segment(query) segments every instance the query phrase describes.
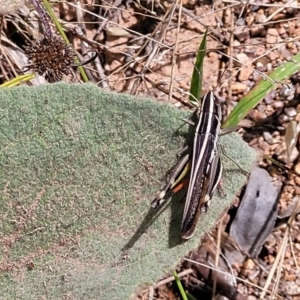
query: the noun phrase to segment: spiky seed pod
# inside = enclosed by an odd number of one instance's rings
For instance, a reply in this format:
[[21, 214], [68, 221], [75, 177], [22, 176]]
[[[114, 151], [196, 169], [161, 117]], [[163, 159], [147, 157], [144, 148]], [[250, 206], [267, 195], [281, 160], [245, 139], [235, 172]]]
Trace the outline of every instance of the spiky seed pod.
[[71, 47], [64, 42], [59, 36], [54, 35], [47, 37], [46, 36], [36, 42], [36, 44], [28, 45], [25, 48], [25, 54], [27, 55], [29, 64], [28, 68], [33, 71], [40, 75], [44, 75], [46, 80], [52, 83], [55, 82], [60, 81], [64, 75], [70, 74], [72, 64], [73, 64], [75, 55]]

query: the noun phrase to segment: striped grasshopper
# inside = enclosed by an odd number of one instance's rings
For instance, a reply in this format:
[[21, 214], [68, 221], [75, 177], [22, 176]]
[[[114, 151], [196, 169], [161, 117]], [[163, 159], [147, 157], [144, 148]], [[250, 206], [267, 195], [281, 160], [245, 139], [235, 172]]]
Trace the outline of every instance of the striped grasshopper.
[[195, 125], [195, 131], [192, 149], [179, 160], [165, 186], [151, 204], [152, 208], [157, 208], [168, 198], [177, 192], [188, 182], [187, 192], [183, 215], [181, 225], [181, 237], [186, 240], [192, 237], [201, 212], [206, 212], [214, 192], [221, 179], [222, 171], [222, 167], [217, 147], [217, 143], [220, 135], [221, 119], [221, 111], [218, 98], [210, 91], [204, 95], [200, 108], [196, 108], [191, 118]]

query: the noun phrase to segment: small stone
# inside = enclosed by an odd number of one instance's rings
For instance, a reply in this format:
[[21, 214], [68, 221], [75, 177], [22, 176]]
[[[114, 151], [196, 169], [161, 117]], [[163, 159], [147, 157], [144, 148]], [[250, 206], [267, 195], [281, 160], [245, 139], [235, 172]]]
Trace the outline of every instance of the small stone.
[[266, 50], [267, 49], [263, 46], [259, 46], [256, 48], [255, 55], [257, 56], [261, 56], [265, 54]]
[[265, 14], [257, 13], [259, 14], [256, 14], [255, 18], [255, 22], [259, 24], [260, 23], [264, 23], [266, 19], [266, 18]]
[[282, 47], [284, 48], [280, 50], [282, 56], [286, 59], [291, 59], [292, 55], [291, 50], [290, 52], [287, 48], [286, 50], [286, 47]]
[[[297, 148], [295, 147], [294, 147], [291, 154], [290, 153], [289, 162], [293, 162], [296, 161], [296, 160], [299, 156], [299, 152]], [[288, 163], [288, 161], [285, 162]]]
[[263, 136], [265, 140], [268, 144], [273, 144], [273, 139], [272, 135], [268, 132], [263, 132]]
[[243, 83], [236, 82], [232, 84], [232, 93], [235, 94], [241, 94], [246, 92], [247, 90], [247, 85]]
[[295, 95], [295, 89], [289, 85], [285, 85], [281, 88], [280, 92], [280, 96], [281, 96], [287, 99], [292, 97], [293, 99]]
[[234, 31], [234, 35], [239, 42], [244, 42], [249, 39], [250, 39], [250, 30], [246, 27], [236, 27]]
[[297, 113], [297, 115], [294, 119], [295, 123], [296, 121], [298, 125], [300, 122], [300, 112], [299, 114], [298, 109], [296, 109]]
[[286, 29], [282, 26], [277, 29], [279, 35], [287, 34], [286, 33]]
[[271, 61], [274, 61], [279, 58], [279, 54], [278, 51], [274, 50], [270, 52], [269, 55], [268, 55]]
[[[297, 175], [294, 179], [296, 185], [300, 186], [300, 177], [298, 176]], [[300, 170], [300, 162], [299, 164], [299, 172]], [[299, 174], [300, 176], [300, 173]]]
[[261, 81], [262, 77], [260, 73], [259, 75], [259, 73], [254, 71], [253, 74], [252, 78], [254, 82], [256, 82]]
[[272, 21], [276, 22], [277, 21], [282, 20], [286, 18], [286, 13], [277, 13], [277, 14], [273, 16]]
[[210, 63], [215, 63], [213, 62], [218, 61], [219, 57], [217, 53], [215, 52], [209, 52], [208, 57]]
[[290, 121], [290, 118], [285, 114], [281, 114], [278, 119], [279, 123], [282, 124], [286, 123], [286, 122]]
[[281, 196], [281, 200], [284, 202], [289, 202], [293, 197], [293, 195], [289, 193], [285, 192], [287, 193], [285, 193]]
[[296, 282], [290, 281], [286, 281], [284, 285], [284, 289], [285, 288], [287, 294], [291, 296], [298, 296], [300, 293], [300, 288], [299, 286], [294, 283]]
[[260, 111], [256, 110], [254, 110], [250, 112], [249, 115], [254, 121], [256, 123], [262, 122], [266, 120], [267, 116], [265, 112]]
[[277, 29], [275, 28], [269, 28], [267, 32], [268, 35], [277, 37], [279, 35]]
[[258, 71], [263, 71], [264, 67], [265, 66], [261, 63], [263, 62], [258, 61], [256, 64], [256, 69], [260, 70]]
[[245, 26], [246, 24], [245, 19], [243, 18], [238, 18], [235, 23], [236, 26]]
[[269, 72], [273, 70], [273, 68], [272, 63], [267, 63], [266, 66], [266, 71]]
[[238, 62], [237, 62], [234, 64], [239, 66], [242, 65], [250, 65], [251, 63], [251, 59], [244, 53], [238, 53], [237, 55], [236, 53], [236, 58]]
[[269, 93], [265, 96], [264, 101], [266, 104], [272, 104], [274, 101], [274, 94], [273, 93]]
[[256, 265], [252, 259], [247, 259], [243, 265], [243, 267], [249, 270], [253, 270], [254, 269]]
[[295, 94], [293, 94], [289, 95], [286, 99], [287, 101], [291, 101], [295, 99]]
[[300, 194], [300, 187], [299, 187], [296, 185], [294, 185], [294, 195], [295, 195], [299, 196]]
[[293, 107], [288, 107], [284, 108], [284, 110], [285, 114], [291, 118], [297, 115], [297, 112], [295, 108]]
[[290, 274], [286, 272], [285, 273], [284, 279], [288, 281], [295, 281], [296, 279], [296, 275], [294, 274]]
[[[298, 174], [300, 175], [300, 162], [298, 162], [298, 163], [294, 165], [294, 171]], [[295, 179], [296, 183], [296, 184], [300, 185], [300, 178], [299, 180]]]
[[275, 101], [273, 104], [274, 108], [278, 109], [283, 107], [283, 102], [281, 101]]
[[[278, 145], [274, 152], [278, 157], [278, 159], [284, 162], [284, 163], [288, 163], [288, 160], [286, 146], [285, 142], [283, 143]], [[291, 153], [289, 157], [289, 162], [294, 162], [299, 156], [299, 152], [297, 148], [295, 147], [294, 147], [291, 152]]]
[[294, 37], [297, 37], [300, 33], [300, 28], [296, 28], [293, 32], [294, 33], [290, 36]]
[[296, 0], [289, 2], [289, 6], [286, 9], [287, 14], [293, 15], [296, 14], [298, 7], [298, 1]]
[[264, 26], [262, 25], [255, 25], [257, 26], [253, 25], [255, 26], [251, 26], [250, 31], [251, 37], [264, 36], [266, 35], [266, 31]]
[[[269, 44], [273, 49], [274, 45], [278, 42], [278, 33], [276, 29], [272, 28], [270, 28], [267, 33], [266, 38], [266, 43]], [[276, 33], [276, 34], [273, 33], [277, 32]]]
[[295, 239], [296, 242], [299, 243], [300, 243], [300, 234], [298, 234]]
[[253, 69], [250, 67], [246, 66], [242, 66], [239, 72], [238, 79], [240, 81], [244, 81], [248, 80], [253, 73]]
[[239, 41], [235, 39], [233, 42], [233, 47], [235, 48], [240, 46], [241, 44]]
[[287, 193], [293, 194], [294, 190], [294, 189], [292, 185], [287, 185], [289, 186], [285, 186], [283, 189], [284, 192], [289, 192]]

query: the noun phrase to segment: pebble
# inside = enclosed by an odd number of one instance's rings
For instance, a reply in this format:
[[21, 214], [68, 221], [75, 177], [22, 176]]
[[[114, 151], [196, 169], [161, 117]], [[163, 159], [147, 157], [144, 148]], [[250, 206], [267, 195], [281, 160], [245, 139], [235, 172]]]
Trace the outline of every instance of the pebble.
[[265, 96], [264, 100], [266, 104], [272, 104], [274, 101], [275, 96], [274, 93], [271, 92], [269, 93]]
[[273, 68], [272, 63], [267, 63], [266, 66], [266, 71], [268, 72], [273, 71]]
[[279, 58], [279, 54], [278, 51], [274, 50], [270, 52], [268, 56], [272, 62], [273, 61], [274, 61], [278, 59]]
[[233, 94], [241, 94], [246, 92], [247, 90], [247, 85], [243, 83], [236, 82], [232, 84], [232, 90], [231, 90]]
[[287, 8], [286, 9], [287, 14], [291, 14], [292, 15], [296, 13], [298, 8], [298, 1], [296, 0], [289, 2], [289, 4]]
[[246, 24], [245, 18], [238, 18], [235, 23], [236, 26], [245, 26]]
[[[291, 274], [285, 273], [285, 278], [283, 279], [290, 281], [295, 281], [296, 279], [296, 278], [295, 274]], [[287, 269], [288, 265], [287, 267], [286, 265], [286, 271]]]
[[266, 18], [265, 14], [263, 14], [259, 13], [255, 15], [255, 22], [258, 23], [264, 23], [267, 17]]
[[293, 186], [287, 185], [289, 186], [284, 187], [283, 190], [285, 192], [287, 192], [292, 194], [294, 190]]
[[277, 37], [279, 35], [277, 29], [275, 28], [270, 28], [269, 27], [268, 32], [267, 34], [271, 36], [276, 36]]
[[238, 79], [240, 81], [244, 81], [248, 80], [253, 73], [253, 69], [251, 67], [247, 66], [242, 66], [239, 72]]
[[[298, 174], [300, 175], [300, 162], [299, 162], [295, 164], [294, 167], [294, 171]], [[298, 186], [300, 183], [300, 179], [299, 181], [298, 179], [299, 183]], [[297, 181], [296, 179], [296, 183], [297, 185]]]
[[271, 266], [274, 262], [275, 260], [275, 257], [272, 255], [268, 255], [268, 262]]
[[[300, 177], [298, 176], [297, 175], [294, 179], [296, 185], [299, 186], [300, 186]], [[299, 170], [300, 168], [300, 161], [299, 163]], [[300, 176], [300, 173], [299, 174]]]
[[237, 66], [244, 65], [250, 65], [251, 63], [251, 59], [244, 53], [240, 53], [236, 54], [236, 59], [239, 61], [235, 63], [235, 65], [239, 65]]
[[241, 45], [241, 43], [237, 40], [235, 39], [233, 42], [233, 47], [235, 48]]
[[260, 36], [264, 36], [266, 35], [266, 31], [264, 26], [262, 25], [252, 25], [250, 29], [250, 33], [252, 37]]
[[259, 60], [256, 64], [256, 69], [260, 71], [263, 71], [264, 70], [264, 66], [262, 62], [260, 61]]
[[[281, 198], [282, 201], [285, 202], [289, 202], [293, 197], [294, 196], [290, 193], [287, 193], [287, 192], [283, 194]], [[288, 254], [287, 253], [287, 252], [286, 251], [285, 255], [290, 255]]]
[[292, 53], [287, 49], [285, 48], [287, 47], [282, 47], [284, 48], [280, 49], [280, 51], [282, 55], [285, 59], [291, 59], [292, 55]]
[[261, 46], [258, 46], [255, 50], [255, 56], [260, 57], [260, 56], [264, 56], [265, 52], [266, 52], [266, 48], [265, 47], [260, 45]]
[[277, 109], [282, 108], [284, 104], [283, 103], [282, 101], [275, 101], [273, 105], [273, 107]]
[[277, 29], [279, 35], [287, 34], [286, 33], [286, 29], [282, 26]]
[[272, 21], [276, 22], [277, 21], [286, 19], [286, 13], [277, 13], [277, 14], [273, 16]]
[[296, 111], [295, 107], [287, 107], [283, 109], [285, 110], [284, 111], [287, 116], [291, 118], [297, 115], [297, 111]]
[[280, 90], [280, 94], [281, 96], [286, 98], [287, 97], [291, 95], [294, 95], [295, 91], [296, 90], [289, 85], [283, 85], [281, 89]]
[[286, 291], [287, 294], [291, 296], [298, 296], [300, 293], [300, 288], [299, 286], [294, 283], [296, 282], [290, 281], [286, 281], [284, 287]]
[[244, 27], [236, 27], [234, 31], [234, 35], [239, 42], [245, 42], [245, 41], [250, 39], [250, 30], [248, 28]]
[[295, 99], [295, 95], [293, 94], [292, 94], [286, 98], [287, 101], [291, 101]]
[[269, 132], [265, 131], [264, 133], [263, 131], [263, 136], [266, 142], [271, 145], [273, 144], [273, 138], [271, 134]]
[[250, 111], [249, 113], [249, 117], [252, 118], [255, 123], [264, 121], [267, 117], [266, 113], [264, 112], [259, 111], [255, 109], [255, 110]]
[[[287, 115], [283, 114], [281, 114], [278, 119], [279, 123], [282, 124], [287, 122], [291, 120], [290, 119]], [[280, 128], [278, 127], [277, 127], [278, 129]]]
[[[278, 42], [278, 39], [279, 35], [277, 29], [273, 28], [269, 28], [267, 31], [266, 39], [266, 43], [269, 44], [274, 44]], [[270, 47], [274, 48], [274, 45], [270, 45]]]
[[261, 80], [262, 78], [262, 77], [259, 73], [254, 71], [253, 74], [252, 78], [254, 82], [257, 82]]
[[[285, 143], [281, 143], [283, 144], [279, 144], [278, 146], [275, 150], [275, 154], [277, 155], [279, 160], [285, 162], [283, 163], [288, 163], [287, 151], [286, 151], [285, 147]], [[299, 152], [297, 148], [295, 147], [294, 147], [290, 155], [289, 160], [290, 162], [294, 162], [299, 156]]]

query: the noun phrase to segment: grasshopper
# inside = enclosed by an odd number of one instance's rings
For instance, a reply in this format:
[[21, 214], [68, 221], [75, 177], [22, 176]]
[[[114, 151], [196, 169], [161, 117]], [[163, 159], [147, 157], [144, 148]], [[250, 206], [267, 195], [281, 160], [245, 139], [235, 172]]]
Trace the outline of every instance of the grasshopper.
[[195, 125], [195, 130], [192, 148], [190, 153], [185, 154], [179, 161], [175, 167], [168, 182], [151, 204], [153, 208], [157, 208], [168, 198], [180, 190], [188, 180], [188, 186], [181, 226], [181, 237], [186, 240], [192, 236], [201, 213], [206, 211], [209, 205], [214, 192], [221, 179], [222, 171], [222, 166], [217, 148], [221, 127], [221, 111], [218, 98], [210, 91], [203, 96], [201, 104], [194, 112], [191, 118]]

